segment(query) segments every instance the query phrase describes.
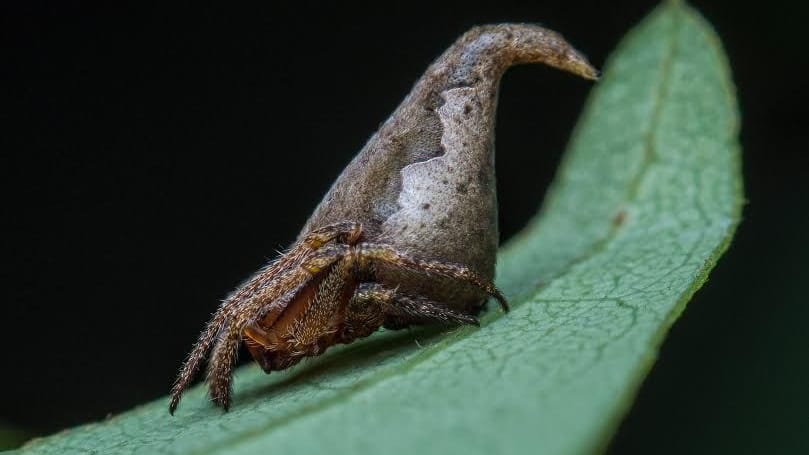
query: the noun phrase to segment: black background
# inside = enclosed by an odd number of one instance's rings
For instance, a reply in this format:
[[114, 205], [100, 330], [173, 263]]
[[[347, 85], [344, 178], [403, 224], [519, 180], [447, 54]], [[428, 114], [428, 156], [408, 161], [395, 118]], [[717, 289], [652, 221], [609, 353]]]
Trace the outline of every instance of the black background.
[[[220, 298], [292, 239], [335, 176], [393, 109], [433, 58], [472, 24], [503, 21], [539, 22], [561, 32], [599, 67], [624, 33], [653, 7], [656, 2], [519, 2], [502, 1], [435, 5], [414, 3], [358, 6], [325, 6], [300, 1], [291, 6], [234, 7], [96, 4], [8, 2], [1, 11], [3, 97], [0, 167], [2, 174], [2, 387], [0, 421], [41, 434], [99, 418], [166, 394], [181, 361]], [[809, 409], [809, 311], [806, 300], [809, 217], [806, 26], [806, 2], [693, 2], [713, 24], [725, 43], [741, 100], [747, 207], [735, 242], [672, 331], [653, 370], [611, 448], [612, 453], [806, 453]], [[535, 65], [513, 69], [504, 78], [498, 115], [498, 177], [503, 238], [515, 233], [537, 208], [592, 84]]]

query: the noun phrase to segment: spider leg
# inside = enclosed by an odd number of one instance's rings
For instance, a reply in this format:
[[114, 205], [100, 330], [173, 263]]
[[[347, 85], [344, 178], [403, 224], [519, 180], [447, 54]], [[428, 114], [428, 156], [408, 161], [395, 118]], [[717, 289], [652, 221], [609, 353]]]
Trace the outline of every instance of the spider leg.
[[268, 304], [262, 304], [259, 300], [244, 302], [243, 306], [244, 311], [240, 312], [223, 327], [218, 335], [216, 343], [212, 348], [206, 375], [206, 380], [209, 390], [209, 396], [215, 404], [222, 407], [227, 411], [230, 405], [232, 390], [232, 373], [242, 339], [243, 330], [259, 317], [262, 313], [279, 306], [284, 307], [297, 295], [306, 284], [305, 282], [293, 287], [284, 295]]
[[232, 373], [233, 365], [236, 359], [241, 338], [240, 331], [231, 324], [229, 324], [221, 331], [211, 353], [206, 378], [209, 389], [209, 395], [215, 404], [222, 407], [227, 411], [230, 405], [230, 398], [232, 391]]
[[[302, 357], [316, 355], [322, 352], [328, 347], [340, 341], [339, 333], [342, 328], [346, 313], [347, 303], [353, 295], [356, 287], [353, 264], [350, 257], [339, 256], [345, 251], [336, 250], [333, 258], [334, 264], [309, 285], [313, 287], [298, 293], [281, 314], [274, 318], [266, 317], [248, 324], [243, 330], [248, 349], [253, 357], [267, 373], [285, 368], [298, 362]], [[311, 262], [320, 262], [325, 259], [314, 258]]]
[[179, 403], [182, 393], [189, 385], [201, 367], [203, 361], [217, 338], [223, 330], [227, 321], [232, 317], [234, 311], [267, 290], [267, 288], [273, 289], [272, 282], [279, 272], [288, 267], [290, 262], [294, 262], [301, 254], [293, 249], [286, 255], [271, 263], [257, 273], [254, 277], [244, 284], [223, 301], [201, 334], [184, 363], [172, 388], [169, 409], [170, 414], [174, 413]]
[[[173, 414], [179, 403], [182, 393], [189, 385], [201, 367], [203, 361], [214, 343], [230, 346], [234, 341], [224, 342], [219, 334], [225, 334], [226, 325], [237, 314], [244, 314], [245, 310], [257, 311], [266, 306], [255, 302], [274, 302], [279, 295], [283, 293], [283, 283], [288, 282], [290, 271], [295, 272], [311, 253], [332, 240], [341, 238], [354, 243], [362, 233], [362, 226], [357, 223], [344, 222], [331, 225], [312, 231], [303, 242], [296, 245], [277, 260], [270, 263], [225, 299], [204, 329], [185, 361], [172, 388], [169, 406], [169, 413]], [[227, 356], [221, 353], [217, 358], [222, 362], [232, 361], [234, 355]], [[317, 259], [321, 260], [320, 267], [324, 267], [322, 255], [315, 259], [313, 266], [317, 266]], [[230, 326], [226, 333], [233, 333], [234, 328]], [[230, 367], [222, 370], [230, 372]], [[226, 350], [224, 345], [220, 350]]]
[[206, 355], [215, 339], [222, 328], [224, 321], [221, 316], [225, 313], [220, 309], [208, 324], [202, 333], [183, 364], [176, 380], [172, 387], [169, 408], [169, 412], [173, 415], [179, 403], [182, 392], [186, 389], [199, 370]]
[[331, 266], [339, 259], [343, 257], [350, 252], [350, 246], [342, 244], [331, 244], [322, 247], [316, 251], [312, 253], [301, 263], [300, 268], [314, 275]]
[[227, 410], [230, 404], [232, 389], [232, 372], [244, 330], [273, 307], [280, 307], [283, 311], [276, 317], [280, 319], [292, 300], [319, 273], [330, 268], [343, 257], [347, 247], [343, 245], [327, 245], [301, 259], [299, 266], [285, 271], [279, 271], [277, 281], [273, 287], [277, 289], [288, 291], [278, 298], [269, 301], [258, 296], [244, 302], [232, 311], [233, 315], [228, 324], [224, 326], [218, 339], [211, 352], [206, 379], [209, 389], [209, 394], [214, 403]]
[[505, 298], [492, 282], [482, 277], [470, 269], [460, 264], [421, 259], [411, 256], [388, 245], [367, 243], [361, 243], [353, 247], [362, 268], [370, 268], [376, 263], [390, 266], [419, 273], [431, 274], [459, 280], [470, 284], [480, 289], [496, 299], [503, 310], [508, 311], [509, 307]]
[[362, 224], [354, 222], [338, 222], [312, 231], [304, 237], [303, 242], [314, 249], [318, 249], [323, 245], [333, 240], [338, 239], [343, 243], [352, 244], [356, 242], [362, 234], [363, 228]]
[[428, 322], [436, 322], [448, 324], [462, 324], [479, 325], [478, 319], [474, 316], [453, 309], [427, 298], [403, 293], [397, 290], [378, 283], [363, 283], [358, 288], [351, 305], [352, 313], [362, 314], [361, 307], [379, 308], [384, 315], [384, 321], [378, 321], [386, 327], [393, 329], [402, 328], [412, 324], [422, 324]]
[[349, 343], [357, 339], [371, 335], [382, 326], [389, 308], [389, 302], [387, 290], [373, 283], [362, 283], [357, 287], [353, 296], [348, 303], [344, 322], [340, 332], [340, 342]]
[[345, 318], [347, 305], [355, 291], [356, 284], [352, 276], [353, 266], [351, 258], [342, 258], [333, 265], [326, 276], [321, 282], [313, 298], [303, 313], [289, 328], [288, 335], [300, 349], [305, 350], [309, 348], [314, 350], [311, 354], [318, 354], [322, 348], [321, 344], [342, 326]]

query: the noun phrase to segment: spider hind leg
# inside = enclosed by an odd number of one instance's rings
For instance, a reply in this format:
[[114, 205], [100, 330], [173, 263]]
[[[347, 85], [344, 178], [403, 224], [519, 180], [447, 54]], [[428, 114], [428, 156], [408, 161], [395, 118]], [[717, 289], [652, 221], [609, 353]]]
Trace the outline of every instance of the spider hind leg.
[[410, 295], [379, 283], [363, 283], [358, 288], [350, 304], [345, 323], [346, 329], [345, 338], [359, 338], [370, 335], [381, 326], [391, 329], [399, 329], [413, 325], [419, 325], [429, 323], [458, 324], [478, 325], [479, 322], [475, 316], [458, 311], [422, 296]]

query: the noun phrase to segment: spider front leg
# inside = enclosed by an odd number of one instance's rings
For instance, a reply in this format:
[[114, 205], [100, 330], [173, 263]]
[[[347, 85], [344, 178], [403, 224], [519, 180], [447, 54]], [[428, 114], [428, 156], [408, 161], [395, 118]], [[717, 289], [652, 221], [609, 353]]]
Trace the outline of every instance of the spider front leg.
[[[307, 286], [309, 281], [296, 275], [294, 281], [290, 279], [287, 284], [287, 291], [278, 298], [265, 303], [258, 299], [244, 303], [241, 309], [221, 329], [216, 342], [212, 348], [206, 376], [210, 397], [214, 403], [227, 411], [230, 405], [232, 392], [232, 374], [238, 350], [243, 338], [243, 329], [255, 319], [257, 314], [262, 314], [277, 308], [283, 308], [294, 305], [294, 300]], [[172, 404], [176, 409], [176, 404], [179, 400], [179, 392], [176, 398], [172, 397]]]
[[328, 244], [305, 260], [300, 267], [315, 277], [278, 313], [259, 311], [257, 316], [243, 328], [242, 334], [247, 342], [248, 350], [265, 372], [282, 370], [295, 364], [303, 357], [317, 355], [323, 352], [327, 347], [340, 342], [338, 333], [343, 324], [346, 311], [346, 305], [354, 293], [356, 286], [355, 268], [350, 257], [345, 256], [346, 250], [345, 246]]
[[271, 263], [233, 293], [222, 303], [204, 330], [184, 363], [172, 388], [169, 411], [173, 414], [179, 403], [182, 393], [189, 385], [200, 368], [207, 354], [211, 351], [207, 377], [210, 394], [215, 403], [227, 409], [229, 405], [232, 367], [241, 339], [241, 330], [259, 315], [272, 312], [276, 314], [303, 288], [310, 282], [316, 271], [327, 267], [339, 257], [322, 251], [332, 241], [356, 242], [362, 234], [362, 225], [358, 223], [344, 222], [329, 225], [311, 232], [277, 260]]
[[[273, 292], [268, 294], [271, 298], [257, 296], [240, 304], [234, 312], [228, 323], [223, 326], [211, 352], [206, 379], [209, 390], [209, 395], [215, 404], [227, 410], [230, 405], [232, 390], [232, 371], [243, 335], [249, 336], [251, 332], [244, 333], [245, 328], [250, 327], [259, 319], [269, 318], [265, 323], [284, 334], [293, 328], [298, 316], [307, 312], [312, 305], [312, 286], [319, 281], [315, 280], [322, 272], [331, 270], [336, 262], [341, 259], [343, 251], [340, 244], [329, 244], [307, 253], [298, 261], [293, 262], [286, 268], [276, 271], [276, 281], [272, 284]], [[292, 365], [300, 358], [295, 344], [288, 343], [283, 348], [275, 351], [279, 360], [272, 363], [276, 369], [282, 369]], [[335, 230], [327, 234], [334, 239], [340, 232]], [[328, 283], [328, 278], [321, 283]], [[260, 341], [257, 336], [253, 341]], [[322, 231], [316, 231], [312, 234], [317, 234]]]

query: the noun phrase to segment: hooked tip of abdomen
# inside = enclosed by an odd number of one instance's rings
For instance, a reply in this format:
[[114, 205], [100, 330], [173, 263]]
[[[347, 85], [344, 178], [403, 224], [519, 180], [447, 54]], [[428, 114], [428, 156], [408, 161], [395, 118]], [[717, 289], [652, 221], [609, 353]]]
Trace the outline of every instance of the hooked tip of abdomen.
[[468, 71], [473, 66], [480, 68], [495, 68], [501, 72], [513, 65], [532, 63], [543, 63], [590, 80], [597, 80], [600, 74], [589, 62], [586, 57], [565, 40], [559, 33], [535, 24], [515, 23], [503, 23], [478, 26], [471, 29], [458, 40], [453, 47], [458, 54], [459, 64]]

